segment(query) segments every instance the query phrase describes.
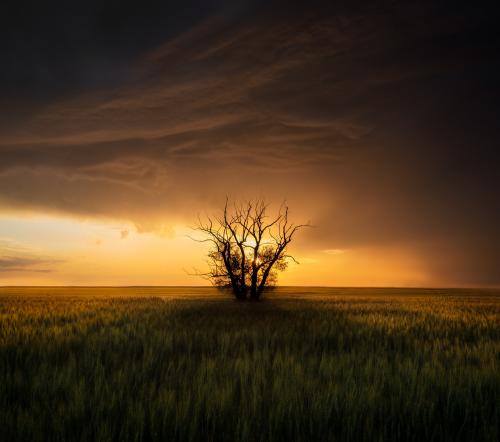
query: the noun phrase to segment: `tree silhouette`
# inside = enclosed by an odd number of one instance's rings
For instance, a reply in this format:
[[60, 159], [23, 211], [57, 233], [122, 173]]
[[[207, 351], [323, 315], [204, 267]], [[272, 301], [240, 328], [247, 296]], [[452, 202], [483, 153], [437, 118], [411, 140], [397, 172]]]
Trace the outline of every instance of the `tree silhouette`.
[[208, 242], [212, 244], [208, 257], [209, 272], [199, 274], [212, 282], [215, 286], [230, 288], [237, 299], [242, 300], [250, 299], [258, 300], [266, 288], [276, 284], [278, 272], [285, 270], [290, 260], [296, 261], [287, 251], [288, 246], [299, 229], [310, 224], [294, 224], [289, 221], [289, 208], [284, 202], [280, 207], [278, 213], [271, 218], [268, 214], [268, 205], [263, 200], [251, 201], [241, 204], [234, 204], [230, 207], [227, 199], [221, 215], [209, 217], [204, 221], [198, 218], [198, 224], [195, 229], [203, 233], [205, 238], [195, 240], [201, 242]]

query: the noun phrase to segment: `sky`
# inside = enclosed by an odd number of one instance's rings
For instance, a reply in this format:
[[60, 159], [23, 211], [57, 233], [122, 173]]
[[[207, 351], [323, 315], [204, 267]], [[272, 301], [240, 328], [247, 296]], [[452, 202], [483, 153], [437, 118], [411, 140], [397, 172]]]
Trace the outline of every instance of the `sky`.
[[217, 213], [227, 197], [234, 201], [262, 197], [276, 207], [286, 199], [293, 220], [314, 225], [300, 232], [290, 249], [301, 264], [292, 264], [279, 280], [285, 285], [500, 287], [500, 101], [497, 21], [491, 3], [435, 1], [328, 2], [191, 0], [154, 2], [78, 0], [74, 2], [5, 2], [0, 21], [0, 285], [202, 285], [207, 283], [192, 275], [192, 268], [203, 268], [206, 247], [188, 238], [198, 215]]

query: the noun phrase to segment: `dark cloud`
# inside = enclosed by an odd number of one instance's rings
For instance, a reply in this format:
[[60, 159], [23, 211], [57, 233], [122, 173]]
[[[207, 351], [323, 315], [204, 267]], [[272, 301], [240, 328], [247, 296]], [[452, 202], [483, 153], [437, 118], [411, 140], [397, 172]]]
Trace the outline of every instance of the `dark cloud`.
[[[196, 210], [215, 206], [228, 194], [236, 197], [261, 195], [276, 201], [288, 196], [291, 207], [318, 226], [305, 235], [301, 247], [325, 249], [398, 246], [422, 257], [435, 281], [452, 284], [500, 284], [499, 256], [499, 145], [498, 40], [491, 12], [486, 6], [428, 2], [383, 2], [357, 7], [342, 3], [334, 6], [315, 2], [307, 7], [294, 4], [285, 9], [281, 2], [267, 6], [243, 4], [234, 10], [221, 2], [210, 4], [177, 25], [172, 18], [164, 32], [157, 20], [134, 47], [121, 52], [115, 39], [124, 32], [102, 36], [110, 27], [101, 24], [89, 43], [103, 42], [102, 52], [114, 68], [107, 69], [110, 80], [82, 88], [67, 80], [64, 95], [59, 89], [28, 117], [11, 118], [0, 139], [0, 203], [3, 207], [132, 219], [143, 230], [174, 220], [189, 221]], [[63, 59], [81, 72], [99, 65], [85, 62], [88, 47], [77, 45], [77, 52]], [[126, 65], [126, 79], [114, 71]], [[41, 80], [34, 79], [29, 86], [37, 90]], [[125, 11], [117, 23], [129, 23]], [[142, 35], [136, 21], [133, 35]], [[88, 30], [88, 20], [77, 25]], [[102, 17], [91, 10], [89, 17]], [[16, 87], [9, 92], [16, 99]]]

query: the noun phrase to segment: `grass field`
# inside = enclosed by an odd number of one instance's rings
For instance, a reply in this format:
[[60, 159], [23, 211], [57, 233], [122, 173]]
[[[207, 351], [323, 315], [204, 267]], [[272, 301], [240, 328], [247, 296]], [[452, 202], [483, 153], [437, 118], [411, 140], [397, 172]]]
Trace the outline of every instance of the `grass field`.
[[260, 303], [237, 303], [210, 289], [142, 288], [0, 288], [0, 439], [7, 441], [94, 441], [204, 440], [248, 441], [445, 440], [494, 441], [499, 439], [500, 399], [500, 291], [460, 290], [340, 289], [279, 289]]

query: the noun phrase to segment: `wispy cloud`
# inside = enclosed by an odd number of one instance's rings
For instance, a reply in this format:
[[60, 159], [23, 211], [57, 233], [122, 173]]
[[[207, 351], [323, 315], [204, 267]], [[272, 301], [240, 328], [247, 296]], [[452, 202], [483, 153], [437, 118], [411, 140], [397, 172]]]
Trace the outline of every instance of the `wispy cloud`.
[[63, 260], [47, 257], [42, 254], [39, 254], [29, 248], [12, 241], [6, 240], [0, 240], [0, 273], [17, 273], [21, 272], [25, 273], [48, 273], [54, 271], [55, 266], [63, 262]]
[[183, 216], [201, 201], [207, 201], [206, 194], [218, 199], [226, 193], [243, 194], [276, 187], [277, 182], [289, 185], [295, 174], [313, 172], [317, 166], [337, 165], [348, 150], [369, 134], [373, 126], [355, 113], [329, 103], [334, 103], [339, 90], [339, 81], [345, 83], [347, 77], [333, 81], [328, 72], [345, 57], [345, 31], [353, 34], [349, 44], [354, 46], [366, 29], [354, 31], [335, 19], [295, 21], [284, 24], [259, 21], [236, 26], [230, 23], [209, 21], [136, 61], [142, 73], [136, 80], [113, 90], [70, 99], [48, 106], [27, 124], [0, 139], [0, 205], [8, 207], [25, 207], [66, 213], [127, 218], [142, 226], [149, 224], [154, 218]]
[[341, 249], [327, 249], [323, 250], [323, 252], [329, 255], [339, 255], [345, 253], [345, 250]]

